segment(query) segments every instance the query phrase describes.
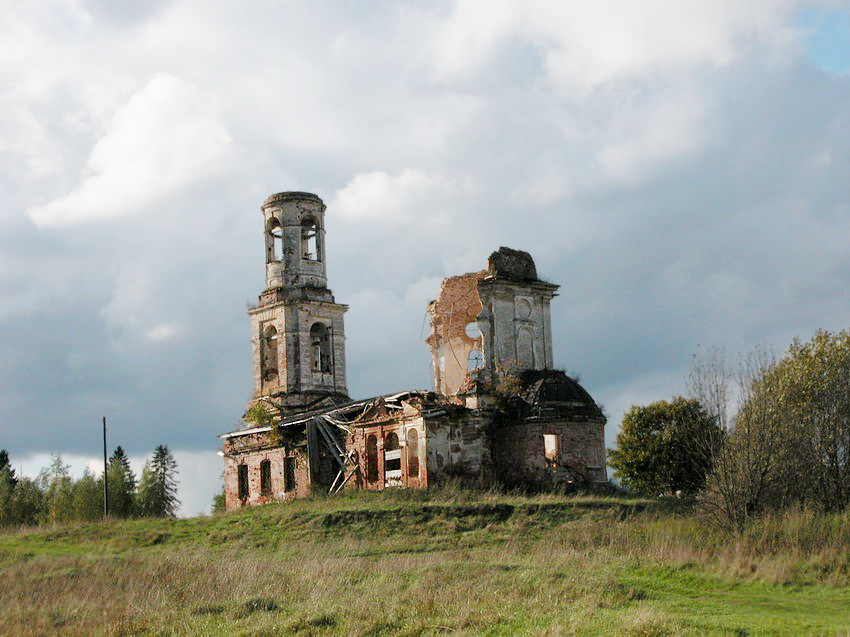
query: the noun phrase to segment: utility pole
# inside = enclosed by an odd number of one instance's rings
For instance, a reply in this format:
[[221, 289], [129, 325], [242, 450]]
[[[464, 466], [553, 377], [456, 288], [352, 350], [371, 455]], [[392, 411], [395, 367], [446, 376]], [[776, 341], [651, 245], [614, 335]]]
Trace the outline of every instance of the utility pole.
[[103, 426], [103, 466], [104, 464], [103, 473], [103, 503], [104, 519], [108, 519], [108, 491], [107, 468], [107, 452], [106, 419], [104, 416], [102, 420]]

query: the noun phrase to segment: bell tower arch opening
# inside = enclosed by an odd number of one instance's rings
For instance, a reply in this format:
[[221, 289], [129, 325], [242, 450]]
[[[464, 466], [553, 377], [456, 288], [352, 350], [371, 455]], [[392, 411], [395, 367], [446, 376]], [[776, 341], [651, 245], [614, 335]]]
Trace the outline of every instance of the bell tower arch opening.
[[263, 326], [261, 345], [261, 363], [262, 367], [261, 372], [262, 381], [265, 386], [276, 386], [279, 382], [278, 359], [278, 332], [276, 327], [271, 324]]
[[322, 261], [322, 255], [321, 236], [319, 227], [315, 219], [311, 216], [305, 216], [302, 220], [301, 239], [301, 243], [303, 258], [308, 261]]
[[330, 332], [328, 328], [324, 323], [317, 322], [310, 328], [311, 350], [311, 357], [312, 369], [314, 373], [327, 374], [332, 373], [332, 357]]
[[267, 225], [267, 237], [266, 241], [267, 253], [267, 263], [281, 261], [284, 253], [283, 242], [283, 229], [278, 219], [272, 216]]

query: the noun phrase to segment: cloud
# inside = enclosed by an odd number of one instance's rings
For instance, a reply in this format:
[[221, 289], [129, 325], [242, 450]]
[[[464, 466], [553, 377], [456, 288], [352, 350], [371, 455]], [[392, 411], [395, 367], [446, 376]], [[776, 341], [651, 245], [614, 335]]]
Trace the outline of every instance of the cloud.
[[382, 171], [357, 174], [341, 189], [336, 192], [330, 206], [334, 211], [346, 217], [367, 221], [384, 221], [394, 223], [432, 221], [445, 218], [450, 197], [460, 188], [456, 182], [438, 173], [429, 173], [419, 169], [406, 168], [394, 176]]
[[596, 152], [597, 160], [607, 176], [617, 181], [635, 182], [640, 180], [653, 170], [703, 150], [712, 143], [709, 113], [716, 98], [691, 82], [682, 82], [674, 87], [665, 87], [650, 93], [629, 106], [618, 109], [609, 125], [610, 131]]
[[151, 342], [160, 342], [172, 339], [179, 333], [178, 328], [171, 324], [159, 324], [148, 330], [145, 335], [146, 339]]
[[108, 132], [96, 142], [88, 158], [85, 175], [78, 187], [69, 193], [42, 205], [32, 207], [27, 211], [33, 222], [40, 226], [64, 226], [99, 219], [115, 218], [138, 211], [191, 184], [223, 173], [230, 163], [233, 144], [214, 98], [201, 92], [196, 86], [164, 73], [153, 76], [145, 87], [139, 91], [115, 114]]
[[455, 2], [448, 17], [437, 25], [433, 40], [435, 71], [438, 78], [452, 80], [468, 77], [492, 59], [497, 49], [519, 41], [534, 47], [544, 60], [546, 77], [556, 88], [583, 96], [603, 84], [619, 79], [705, 65], [718, 66], [729, 64], [743, 48], [758, 42], [772, 49], [783, 49], [796, 42], [796, 34], [783, 24], [796, 3], [786, 0], [760, 0], [744, 3], [728, 0], [707, 3], [700, 0], [657, 0], [648, 5], [627, 0], [605, 0], [592, 3], [539, 0], [460, 0]]

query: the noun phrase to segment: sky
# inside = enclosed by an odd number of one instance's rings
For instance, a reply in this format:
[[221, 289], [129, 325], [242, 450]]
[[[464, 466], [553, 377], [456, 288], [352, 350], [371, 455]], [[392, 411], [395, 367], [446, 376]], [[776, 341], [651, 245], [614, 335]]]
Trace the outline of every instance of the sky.
[[531, 252], [541, 277], [562, 286], [552, 306], [555, 364], [573, 374], [605, 409], [609, 447], [627, 407], [682, 394], [693, 353], [717, 346], [736, 357], [758, 345], [782, 352], [794, 337], [850, 327], [850, 2], [777, 0], [595, 0], [280, 1], [152, 0], [133, 4], [101, 0], [0, 0], [0, 193], [0, 443], [22, 474], [35, 475], [58, 452], [79, 474], [101, 458], [101, 417], [107, 417], [110, 449], [122, 444], [137, 471], [159, 443], [176, 452], [183, 516], [207, 511], [220, 484], [219, 434], [237, 428], [251, 391], [250, 331], [245, 304], [255, 302], [265, 280], [261, 204], [272, 193], [294, 189], [316, 193], [325, 200], [328, 283], [346, 313], [348, 388], [353, 399], [431, 386], [425, 307], [444, 277], [481, 269], [499, 245]]

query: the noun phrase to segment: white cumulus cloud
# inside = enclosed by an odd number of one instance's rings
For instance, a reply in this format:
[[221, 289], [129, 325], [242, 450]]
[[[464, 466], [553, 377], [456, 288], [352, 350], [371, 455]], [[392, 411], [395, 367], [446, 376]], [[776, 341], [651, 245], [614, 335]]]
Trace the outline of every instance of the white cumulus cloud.
[[426, 219], [439, 220], [446, 211], [447, 198], [458, 189], [457, 183], [443, 175], [412, 168], [407, 168], [395, 175], [380, 171], [357, 174], [341, 189], [336, 192], [331, 207], [335, 212], [347, 217], [357, 219], [373, 219], [399, 223], [403, 223], [415, 217], [419, 222]]
[[227, 167], [233, 143], [214, 99], [195, 86], [163, 72], [153, 76], [145, 87], [138, 92], [115, 114], [108, 132], [96, 142], [88, 158], [85, 175], [76, 189], [43, 205], [28, 209], [29, 217], [39, 226], [62, 226], [98, 219], [116, 217], [137, 211], [199, 180], [219, 174]]
[[583, 94], [606, 82], [625, 77], [647, 75], [698, 65], [725, 65], [744, 47], [757, 41], [775, 49], [784, 49], [795, 42], [795, 34], [783, 24], [796, 4], [790, 0], [755, 0], [744, 3], [731, 0], [656, 0], [650, 4], [629, 0], [599, 0], [595, 2], [554, 2], [547, 0], [458, 0], [447, 18], [438, 24], [433, 41], [435, 70], [438, 77], [448, 80], [462, 79], [477, 71], [492, 58], [500, 47], [521, 42], [534, 48], [544, 61], [548, 79], [557, 87]]

